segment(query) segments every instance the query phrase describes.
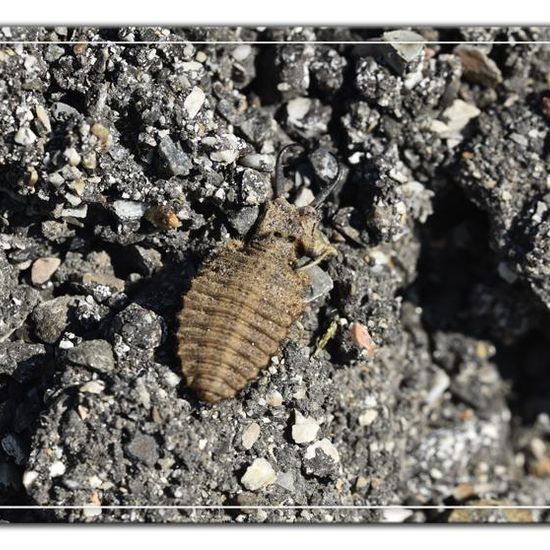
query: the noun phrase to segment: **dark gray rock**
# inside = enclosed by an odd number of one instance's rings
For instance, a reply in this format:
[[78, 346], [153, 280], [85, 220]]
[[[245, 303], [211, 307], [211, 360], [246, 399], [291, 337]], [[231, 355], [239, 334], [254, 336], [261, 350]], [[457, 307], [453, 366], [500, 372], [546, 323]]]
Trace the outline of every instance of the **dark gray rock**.
[[159, 152], [161, 159], [165, 164], [166, 168], [170, 175], [177, 176], [184, 176], [188, 175], [192, 165], [191, 160], [188, 155], [184, 153], [179, 144], [177, 146], [169, 136], [165, 136], [160, 142], [159, 147]]
[[121, 338], [123, 342], [132, 348], [139, 348], [145, 350], [154, 350], [161, 343], [163, 336], [163, 331], [160, 317], [152, 311], [144, 308], [137, 304], [131, 304], [114, 318], [112, 326], [112, 331]]
[[126, 445], [126, 451], [131, 457], [148, 466], [154, 466], [159, 458], [158, 446], [155, 438], [149, 435], [141, 433], [137, 433], [132, 438], [130, 442]]
[[42, 303], [37, 306], [34, 310], [32, 316], [35, 326], [35, 331], [38, 337], [42, 342], [50, 344], [57, 342], [69, 324], [69, 310], [76, 300], [71, 296], [61, 296]]
[[0, 342], [5, 340], [17, 329], [23, 324], [36, 303], [38, 299], [38, 293], [32, 288], [17, 284], [14, 271], [7, 260], [4, 251], [0, 249]]
[[0, 374], [12, 376], [16, 380], [21, 383], [33, 379], [39, 378], [48, 373], [43, 370], [50, 358], [48, 351], [44, 345], [40, 344], [31, 344], [20, 342], [4, 342], [0, 344]]
[[115, 362], [111, 345], [106, 340], [89, 340], [81, 343], [74, 347], [69, 349], [66, 354], [66, 358], [68, 362], [74, 365], [84, 367], [100, 373], [110, 373], [114, 368]]

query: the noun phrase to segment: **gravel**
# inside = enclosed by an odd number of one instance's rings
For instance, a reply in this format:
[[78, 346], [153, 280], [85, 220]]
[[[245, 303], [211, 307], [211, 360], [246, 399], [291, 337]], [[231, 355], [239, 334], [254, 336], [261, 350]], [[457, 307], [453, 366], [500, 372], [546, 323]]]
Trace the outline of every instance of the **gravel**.
[[[550, 505], [550, 384], [546, 367], [550, 349], [550, 241], [548, 73], [548, 29], [536, 28], [160, 28], [14, 28], [0, 28], [0, 39], [11, 42], [0, 53], [0, 505], [56, 505], [55, 510], [0, 510], [0, 521], [89, 522], [381, 522], [515, 521], [518, 517], [492, 511], [466, 516], [437, 508], [444, 504], [494, 503]], [[177, 316], [183, 296], [203, 262], [231, 239], [246, 241], [274, 192], [274, 167], [279, 150], [294, 141], [305, 149], [284, 162], [282, 187], [289, 201], [305, 207], [340, 173], [338, 184], [319, 209], [321, 229], [338, 254], [310, 268], [311, 282], [304, 313], [265, 370], [233, 400], [206, 406], [187, 387], [177, 357]], [[438, 41], [498, 41], [509, 43], [442, 46]], [[407, 505], [394, 510], [330, 507], [364, 505]], [[204, 43], [200, 42], [274, 40], [278, 45]], [[528, 517], [537, 522], [549, 521], [548, 511], [534, 509]], [[136, 503], [159, 505], [154, 509], [107, 509]], [[257, 508], [284, 504], [315, 508]]]

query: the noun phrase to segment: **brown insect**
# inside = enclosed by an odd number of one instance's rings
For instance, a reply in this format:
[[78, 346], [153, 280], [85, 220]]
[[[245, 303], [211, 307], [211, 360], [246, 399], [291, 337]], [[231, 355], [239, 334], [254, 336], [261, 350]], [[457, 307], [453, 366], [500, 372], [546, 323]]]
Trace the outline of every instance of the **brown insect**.
[[[318, 228], [319, 220], [318, 207], [334, 188], [339, 178], [339, 168], [333, 180], [310, 205], [299, 208], [280, 197], [269, 203], [255, 233], [246, 244], [235, 240], [230, 241], [209, 261], [203, 266], [183, 300], [183, 307], [179, 315], [178, 352], [187, 383], [203, 401], [214, 402], [233, 397], [258, 375], [277, 351], [293, 323], [303, 313], [305, 293], [309, 284], [308, 268], [336, 252]], [[288, 146], [279, 153], [276, 170], [276, 191], [280, 192], [281, 159]], [[299, 268], [295, 264], [304, 255], [312, 259], [309, 263]]]

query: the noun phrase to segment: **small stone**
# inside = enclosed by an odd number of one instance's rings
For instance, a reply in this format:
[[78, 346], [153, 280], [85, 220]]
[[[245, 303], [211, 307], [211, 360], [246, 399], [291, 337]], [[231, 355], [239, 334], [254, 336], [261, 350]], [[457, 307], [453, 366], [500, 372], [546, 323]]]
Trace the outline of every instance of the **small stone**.
[[172, 371], [168, 371], [164, 376], [164, 378], [166, 382], [170, 387], [174, 388], [178, 386], [178, 385], [181, 381], [181, 377], [174, 372]]
[[364, 413], [360, 415], [358, 420], [360, 426], [368, 426], [372, 424], [376, 419], [378, 416], [378, 412], [374, 409], [369, 409], [364, 412]]
[[46, 283], [61, 264], [61, 260], [59, 258], [51, 257], [44, 257], [36, 260], [33, 265], [31, 271], [31, 279], [34, 285], [40, 285]]
[[309, 276], [309, 284], [305, 298], [305, 302], [310, 302], [329, 293], [333, 289], [334, 285], [333, 281], [329, 274], [318, 266], [315, 265], [308, 268], [307, 272]]
[[205, 95], [204, 91], [200, 88], [195, 86], [191, 91], [184, 101], [184, 107], [186, 110], [190, 119], [193, 119], [198, 113], [202, 107], [205, 100]]
[[244, 156], [239, 159], [239, 164], [246, 167], [265, 172], [273, 172], [275, 165], [275, 159], [273, 155], [262, 154], [253, 153]]
[[74, 297], [70, 296], [59, 296], [59, 297], [49, 300], [38, 305], [34, 310], [32, 316], [35, 326], [35, 332], [42, 342], [52, 344], [58, 341], [69, 324], [68, 314], [70, 306], [74, 303]]
[[518, 275], [515, 273], [507, 262], [502, 261], [498, 263], [497, 269], [499, 276], [509, 284], [513, 284], [518, 280]]
[[27, 146], [31, 145], [36, 141], [37, 137], [33, 131], [26, 127], [22, 127], [16, 132], [14, 139], [15, 143], [23, 146]]
[[440, 136], [447, 139], [459, 136], [461, 132], [472, 119], [477, 117], [481, 112], [476, 106], [459, 99], [456, 99], [442, 114], [443, 121], [435, 120], [432, 122], [431, 129]]
[[372, 339], [365, 326], [358, 322], [352, 322], [349, 330], [352, 341], [356, 346], [360, 347], [366, 351], [368, 357], [373, 356], [376, 350], [376, 345]]
[[105, 383], [100, 380], [93, 380], [82, 385], [79, 389], [80, 393], [100, 394], [104, 391], [105, 387]]
[[254, 422], [249, 425], [242, 435], [242, 444], [244, 448], [248, 450], [251, 449], [254, 444], [257, 440], [260, 434], [260, 427], [258, 423]]
[[54, 461], [50, 467], [49, 474], [50, 472], [50, 477], [57, 477], [61, 476], [65, 473], [66, 469], [66, 466], [60, 461]]
[[81, 405], [78, 405], [77, 408], [77, 412], [82, 421], [87, 419], [85, 418], [88, 418], [90, 413], [90, 409]]
[[163, 332], [160, 317], [152, 311], [134, 303], [135, 304], [131, 304], [114, 318], [112, 327], [113, 331], [121, 336], [125, 343], [132, 347], [139, 348], [153, 352], [155, 348], [159, 346], [162, 340]]
[[231, 225], [240, 235], [245, 235], [250, 230], [257, 220], [259, 213], [259, 206], [250, 206], [248, 207], [243, 207], [236, 211], [228, 212], [228, 218]]
[[15, 434], [11, 433], [7, 433], [1, 440], [1, 446], [4, 451], [8, 456], [12, 457], [17, 465], [22, 465], [26, 463], [27, 459], [27, 454], [24, 449], [21, 441], [19, 437]]
[[397, 30], [383, 33], [382, 38], [385, 41], [390, 43], [392, 49], [387, 52], [385, 59], [390, 66], [400, 74], [404, 73], [410, 64], [421, 59], [424, 50], [425, 40], [423, 36], [412, 31], [406, 30]]
[[315, 197], [312, 191], [307, 187], [302, 187], [298, 193], [294, 201], [294, 205], [299, 208], [306, 206], [313, 201]]
[[33, 470], [26, 470], [23, 475], [22, 482], [23, 486], [28, 490], [34, 483], [38, 477], [39, 473]]
[[45, 346], [41, 344], [32, 344], [20, 341], [6, 341], [0, 343], [0, 375], [7, 375], [13, 377], [18, 383], [24, 383], [34, 378], [37, 378], [44, 374], [44, 367], [48, 364], [49, 356]]
[[64, 157], [71, 166], [77, 166], [79, 165], [81, 161], [81, 157], [79, 153], [77, 152], [75, 148], [70, 147], [70, 148], [65, 149], [64, 153], [63, 154]]
[[94, 123], [91, 128], [90, 131], [94, 136], [98, 138], [101, 144], [105, 147], [111, 145], [112, 139], [109, 131], [106, 127], [99, 123]]
[[127, 454], [133, 458], [143, 463], [148, 466], [153, 466], [159, 458], [158, 446], [154, 436], [149, 435], [138, 432], [126, 447]]
[[276, 390], [270, 392], [267, 397], [266, 402], [269, 406], [276, 407], [277, 407], [281, 406], [283, 402], [283, 398], [280, 392]]
[[72, 117], [78, 117], [80, 113], [78, 110], [71, 106], [62, 102], [57, 102], [52, 105], [51, 110], [52, 115], [55, 120], [59, 120], [66, 119]]
[[108, 341], [102, 340], [88, 340], [68, 350], [66, 357], [69, 362], [75, 365], [85, 367], [101, 373], [111, 372], [114, 368], [115, 364], [112, 348]]
[[279, 473], [277, 477], [276, 484], [285, 489], [291, 492], [293, 492], [295, 488], [295, 480], [293, 472], [287, 472], [285, 473]]
[[206, 53], [202, 51], [198, 51], [195, 56], [195, 60], [200, 63], [204, 63], [208, 58]]
[[161, 141], [159, 145], [159, 153], [161, 158], [164, 162], [168, 171], [171, 176], [184, 176], [188, 175], [192, 166], [191, 160], [187, 154], [182, 151], [180, 144], [176, 145], [170, 136], [165, 136]]
[[128, 200], [116, 200], [113, 204], [113, 209], [118, 218], [122, 221], [127, 221], [138, 220], [142, 218], [145, 213], [147, 209], [147, 205], [141, 202], [134, 201]]
[[210, 154], [210, 159], [216, 162], [220, 162], [225, 164], [229, 164], [235, 162], [239, 155], [238, 151], [234, 149], [224, 149], [226, 150], [214, 151]]
[[494, 61], [488, 57], [487, 53], [480, 48], [474, 45], [460, 45], [455, 48], [454, 53], [459, 56], [462, 65], [464, 78], [473, 83], [477, 83], [491, 88], [495, 87], [502, 82], [502, 73]]
[[76, 43], [73, 47], [73, 53], [78, 56], [79, 55], [83, 55], [86, 51], [88, 48], [88, 43], [86, 42], [78, 42], [80, 43]]
[[236, 47], [231, 53], [232, 57], [237, 61], [243, 61], [251, 55], [252, 51], [252, 47], [248, 44], [243, 44]]
[[63, 56], [65, 52], [64, 48], [56, 44], [51, 44], [47, 46], [44, 56], [45, 60], [51, 63], [56, 61]]
[[114, 292], [122, 292], [125, 288], [125, 281], [115, 276], [108, 273], [90, 272], [86, 272], [81, 276], [81, 280], [83, 284], [88, 285], [98, 285], [107, 287]]
[[64, 208], [61, 212], [61, 217], [82, 218], [80, 219], [86, 218], [89, 205], [85, 204], [78, 208]]
[[87, 518], [91, 518], [99, 516], [102, 514], [102, 508], [99, 506], [95, 504], [91, 503], [84, 505], [82, 512], [83, 510], [83, 516]]
[[295, 422], [292, 428], [292, 437], [295, 442], [299, 444], [311, 442], [315, 439], [319, 431], [320, 427], [318, 423], [314, 419], [305, 417], [297, 410], [295, 412]]
[[337, 466], [340, 460], [338, 452], [332, 443], [325, 438], [308, 446], [305, 452], [303, 463], [305, 472], [319, 477], [325, 477], [333, 475], [336, 473]]
[[32, 167], [28, 167], [27, 170], [25, 178], [25, 183], [28, 187], [33, 188], [37, 182], [39, 177], [38, 172]]
[[435, 374], [432, 384], [432, 386], [426, 398], [426, 403], [428, 407], [432, 407], [439, 400], [450, 385], [450, 378], [443, 369], [438, 369]]
[[303, 97], [299, 97], [289, 101], [287, 105], [287, 114], [289, 122], [297, 123], [303, 119], [309, 111], [312, 104], [312, 100], [308, 98]]
[[254, 491], [264, 488], [274, 483], [277, 478], [275, 471], [267, 460], [263, 458], [257, 458], [247, 469], [240, 481], [247, 490]]
[[37, 119], [40, 123], [46, 132], [51, 132], [51, 123], [47, 112], [45, 108], [41, 105], [36, 105], [35, 111]]
[[402, 523], [412, 515], [413, 515], [413, 511], [408, 509], [400, 508], [391, 508], [383, 510], [382, 514], [381, 523]]
[[367, 478], [363, 476], [359, 475], [357, 479], [355, 484], [355, 488], [356, 490], [360, 490], [368, 486], [369, 482]]
[[91, 151], [83, 156], [82, 160], [82, 164], [86, 169], [91, 170], [91, 171], [96, 169], [97, 165], [97, 157], [95, 152]]

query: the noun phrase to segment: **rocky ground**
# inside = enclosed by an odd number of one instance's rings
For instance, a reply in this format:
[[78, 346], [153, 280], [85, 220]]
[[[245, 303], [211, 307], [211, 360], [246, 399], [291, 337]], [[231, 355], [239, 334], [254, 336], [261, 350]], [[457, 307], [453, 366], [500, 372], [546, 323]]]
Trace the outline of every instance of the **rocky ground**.
[[[2, 521], [91, 522], [346, 522], [549, 521], [545, 510], [444, 510], [441, 505], [501, 504], [550, 505], [550, 175], [550, 46], [539, 44], [437, 44], [441, 41], [550, 41], [550, 29], [324, 29], [2, 28], [0, 36], [0, 505], [59, 505], [45, 510], [0, 510]], [[332, 152], [342, 165], [341, 183], [323, 206], [322, 228], [339, 254], [315, 271], [306, 313], [267, 369], [235, 399], [212, 406], [199, 402], [185, 384], [175, 352], [176, 317], [184, 294], [201, 263], [230, 238], [247, 239], [272, 191], [276, 152], [291, 141], [304, 145], [307, 153], [291, 160], [285, 173], [286, 197], [299, 205], [308, 204], [326, 180]], [[253, 41], [334, 41], [338, 44], [234, 44]], [[369, 510], [352, 506], [403, 504], [407, 509]], [[373, 44], [353, 45], [345, 41], [373, 40]], [[108, 509], [117, 505], [158, 508]], [[190, 510], [162, 506], [199, 506]]]

